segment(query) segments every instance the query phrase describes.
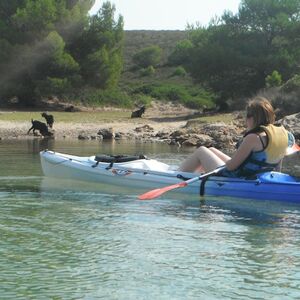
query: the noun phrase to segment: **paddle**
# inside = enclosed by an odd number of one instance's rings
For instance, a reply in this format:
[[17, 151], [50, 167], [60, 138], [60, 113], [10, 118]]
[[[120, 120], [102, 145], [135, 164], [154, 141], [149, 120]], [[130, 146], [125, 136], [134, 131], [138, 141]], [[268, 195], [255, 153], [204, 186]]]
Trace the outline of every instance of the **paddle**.
[[293, 154], [299, 151], [300, 151], [300, 147], [299, 145], [295, 143], [293, 146], [288, 148], [286, 154], [286, 156]]
[[225, 166], [222, 166], [215, 169], [214, 170], [201, 175], [182, 182], [161, 188], [155, 189], [147, 192], [143, 194], [138, 197], [139, 200], [150, 200], [158, 197], [167, 192], [175, 189], [178, 188], [186, 187], [188, 185], [194, 182], [205, 178], [211, 175], [216, 174], [225, 168]]

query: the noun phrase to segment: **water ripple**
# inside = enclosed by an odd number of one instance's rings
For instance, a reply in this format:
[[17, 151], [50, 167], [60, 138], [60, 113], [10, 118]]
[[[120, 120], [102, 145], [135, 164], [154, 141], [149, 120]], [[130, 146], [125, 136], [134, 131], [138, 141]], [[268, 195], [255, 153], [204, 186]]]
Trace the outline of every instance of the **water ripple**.
[[[186, 299], [299, 299], [300, 281], [300, 230], [300, 209], [295, 206], [282, 206], [272, 203], [242, 203], [235, 199], [218, 199], [210, 198], [205, 202], [200, 202], [196, 199], [170, 199], [166, 197], [152, 201], [138, 201], [136, 192], [105, 189], [91, 191], [88, 185], [82, 184], [78, 192], [73, 189], [74, 185], [62, 185], [61, 190], [48, 187], [41, 175], [38, 157], [30, 152], [25, 160], [22, 150], [11, 148], [18, 163], [14, 165], [7, 161], [8, 171], [0, 169], [0, 186], [0, 285], [1, 299]], [[41, 146], [33, 144], [36, 154]], [[68, 145], [69, 152], [75, 148]], [[5, 160], [7, 155], [0, 156]], [[95, 148], [99, 147], [98, 141]]]

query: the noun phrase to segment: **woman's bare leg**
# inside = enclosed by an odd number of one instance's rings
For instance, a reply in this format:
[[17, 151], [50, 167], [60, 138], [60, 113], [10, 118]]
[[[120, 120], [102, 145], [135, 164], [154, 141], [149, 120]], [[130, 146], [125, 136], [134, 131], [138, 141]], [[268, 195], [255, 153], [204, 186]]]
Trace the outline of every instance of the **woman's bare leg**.
[[225, 162], [231, 159], [232, 158], [221, 151], [213, 147], [210, 147], [209, 150], [210, 150], [214, 153], [222, 160]]
[[215, 154], [214, 152], [207, 148], [203, 146], [201, 146], [192, 154], [180, 165], [179, 170], [186, 172], [193, 172], [200, 169], [198, 168], [200, 167], [206, 172], [213, 170], [218, 167], [224, 165], [224, 161]]

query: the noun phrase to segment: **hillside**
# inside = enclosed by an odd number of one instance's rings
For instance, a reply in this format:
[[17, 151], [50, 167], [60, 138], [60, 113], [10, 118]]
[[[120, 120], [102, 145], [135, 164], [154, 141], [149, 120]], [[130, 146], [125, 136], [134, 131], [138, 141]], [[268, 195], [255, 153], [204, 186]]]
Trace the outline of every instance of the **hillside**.
[[[137, 30], [135, 31], [125, 31], [124, 64], [124, 68], [119, 83], [121, 90], [132, 96], [134, 103], [145, 104], [149, 104], [151, 100], [161, 100], [165, 102], [170, 101], [176, 103], [180, 103], [190, 108], [198, 108], [206, 107], [210, 108], [214, 106], [213, 96], [196, 84], [186, 71], [182, 68], [180, 73], [178, 73], [178, 67], [167, 65], [169, 55], [171, 54], [178, 42], [188, 38], [188, 31], [157, 31]], [[149, 46], [159, 46], [162, 50], [162, 56], [160, 62], [150, 74], [143, 69], [136, 66], [133, 61], [133, 57], [136, 53]]]
[[148, 30], [132, 30], [130, 31], [125, 31], [124, 63], [125, 62], [124, 70], [126, 71], [133, 66], [132, 62], [132, 58], [135, 53], [144, 48], [152, 45], [156, 45], [162, 48], [163, 52], [162, 63], [163, 65], [167, 60], [168, 56], [174, 48], [177, 43], [181, 40], [187, 38], [187, 31], [171, 30], [164, 30], [160, 31]]
[[[133, 30], [131, 31], [125, 31], [124, 60], [124, 67], [120, 82], [120, 87], [125, 87], [139, 84], [158, 83], [186, 85], [193, 85], [191, 78], [189, 76], [181, 77], [177, 77], [171, 76], [175, 68], [166, 65], [168, 57], [178, 42], [188, 37], [186, 31], [173, 30], [164, 30], [160, 31], [148, 30]], [[154, 69], [156, 69], [155, 74], [148, 76], [141, 76], [140, 69], [136, 69], [132, 59], [135, 54], [142, 49], [153, 45], [158, 45], [162, 50], [162, 59], [160, 65]]]

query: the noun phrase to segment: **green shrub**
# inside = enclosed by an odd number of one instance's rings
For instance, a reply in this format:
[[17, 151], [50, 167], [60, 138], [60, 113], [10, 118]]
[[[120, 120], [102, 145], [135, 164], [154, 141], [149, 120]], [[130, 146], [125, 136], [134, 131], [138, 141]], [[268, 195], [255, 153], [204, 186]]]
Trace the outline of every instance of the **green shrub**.
[[141, 76], [150, 76], [154, 74], [155, 74], [155, 68], [153, 66], [149, 66], [146, 68], [141, 69]]
[[300, 89], [300, 75], [295, 75], [290, 79], [281, 87], [281, 91], [288, 93], [290, 92], [299, 91]]
[[151, 96], [149, 96], [142, 94], [136, 94], [132, 96], [132, 99], [136, 105], [140, 106], [145, 105], [147, 107], [149, 107], [150, 106], [153, 99]]
[[104, 90], [98, 89], [93, 89], [89, 88], [91, 89], [86, 89], [78, 91], [77, 93], [73, 95], [73, 98], [81, 100], [80, 101], [80, 102], [86, 105], [97, 106], [107, 106], [124, 107], [129, 108], [133, 106], [133, 100], [125, 92], [121, 91], [118, 89], [108, 89]]
[[281, 88], [275, 87], [276, 88], [271, 88], [260, 91], [258, 95], [266, 98], [270, 100], [271, 100], [273, 107], [277, 110], [276, 114], [278, 118], [282, 118], [283, 116], [292, 114], [297, 113], [300, 111], [300, 100], [299, 102], [300, 94], [300, 89], [298, 86], [298, 90], [294, 90], [289, 92], [284, 91], [282, 87]]
[[300, 103], [299, 99], [300, 95], [300, 92], [296, 92], [286, 93], [281, 92], [273, 99], [272, 103], [276, 109], [279, 109], [282, 115], [288, 115], [292, 114], [297, 113], [300, 111]]
[[187, 74], [186, 70], [181, 66], [180, 66], [176, 68], [172, 75], [175, 76], [185, 77]]
[[173, 66], [185, 64], [187, 63], [190, 56], [190, 52], [193, 46], [192, 42], [189, 40], [181, 40], [183, 41], [179, 41], [176, 45], [175, 48], [168, 58], [168, 63]]
[[277, 87], [281, 85], [282, 83], [282, 78], [279, 72], [275, 70], [274, 70], [271, 75], [268, 75], [265, 80], [266, 84], [266, 87], [270, 88], [271, 87]]
[[158, 46], [151, 46], [143, 49], [138, 52], [133, 56], [133, 60], [135, 64], [141, 67], [146, 68], [150, 66], [155, 66], [159, 64], [161, 60], [162, 53], [162, 49]]
[[214, 95], [200, 88], [189, 87], [187, 86], [182, 86], [171, 84], [146, 84], [136, 88], [132, 93], [140, 94], [144, 94], [156, 99], [164, 101], [171, 101], [181, 103], [188, 107], [197, 109], [205, 107], [210, 108], [215, 106]]
[[36, 93], [42, 95], [50, 96], [53, 95], [60, 96], [67, 92], [71, 87], [71, 84], [67, 78], [61, 78], [47, 77], [46, 80], [37, 82]]

